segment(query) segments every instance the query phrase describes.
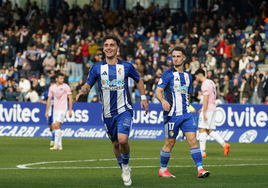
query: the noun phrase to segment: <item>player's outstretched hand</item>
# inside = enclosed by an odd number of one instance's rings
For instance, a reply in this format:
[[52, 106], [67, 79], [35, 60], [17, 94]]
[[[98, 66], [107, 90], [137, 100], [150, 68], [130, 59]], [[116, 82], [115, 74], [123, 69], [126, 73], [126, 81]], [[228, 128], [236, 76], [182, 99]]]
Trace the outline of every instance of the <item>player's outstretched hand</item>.
[[73, 116], [72, 115], [72, 111], [69, 111], [69, 117]]
[[140, 102], [141, 106], [142, 109], [144, 107], [145, 108], [145, 112], [147, 115], [148, 111], [148, 104], [146, 100], [141, 100], [141, 104]]
[[78, 103], [79, 98], [84, 94], [82, 93], [78, 93], [76, 96], [76, 100]]
[[46, 119], [47, 118], [49, 117], [48, 112], [45, 113], [45, 114]]
[[170, 104], [165, 100], [163, 100], [162, 105], [162, 106], [165, 111], [169, 111], [170, 109]]

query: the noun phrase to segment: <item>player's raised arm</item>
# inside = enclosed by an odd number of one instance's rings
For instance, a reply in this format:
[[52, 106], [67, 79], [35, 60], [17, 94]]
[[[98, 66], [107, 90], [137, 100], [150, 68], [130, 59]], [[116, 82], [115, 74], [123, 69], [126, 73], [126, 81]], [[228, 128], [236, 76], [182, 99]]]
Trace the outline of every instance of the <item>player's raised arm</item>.
[[145, 107], [143, 108], [145, 108], [145, 112], [147, 115], [148, 111], [148, 105], [146, 95], [145, 97], [144, 85], [143, 81], [140, 79], [142, 78], [140, 78], [138, 83], [136, 84], [141, 96], [141, 108]]
[[78, 101], [80, 97], [80, 96], [85, 95], [87, 95], [91, 89], [93, 87], [87, 83], [85, 83], [83, 87], [82, 87], [80, 92], [76, 95], [76, 101]]
[[165, 111], [169, 111], [170, 109], [170, 104], [164, 99], [163, 94], [164, 89], [160, 87], [157, 87], [156, 91], [156, 95], [157, 99], [161, 102], [162, 106], [163, 107]]
[[50, 95], [47, 100], [46, 106], [46, 110], [45, 117], [48, 118], [49, 117], [48, 112], [49, 109], [51, 104], [52, 97]]

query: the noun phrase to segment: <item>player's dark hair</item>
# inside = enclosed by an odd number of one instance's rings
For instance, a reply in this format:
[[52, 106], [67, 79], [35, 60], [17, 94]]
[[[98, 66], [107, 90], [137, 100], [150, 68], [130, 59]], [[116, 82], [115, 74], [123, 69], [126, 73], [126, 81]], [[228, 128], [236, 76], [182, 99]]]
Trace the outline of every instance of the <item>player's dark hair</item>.
[[173, 53], [175, 51], [181, 51], [183, 55], [186, 55], [185, 49], [184, 48], [180, 46], [175, 46], [177, 47], [174, 47], [171, 53]]
[[204, 77], [205, 75], [205, 71], [202, 69], [198, 69], [195, 73], [195, 75], [202, 74]]
[[59, 78], [61, 76], [66, 76], [62, 73], [60, 72], [56, 74], [56, 78]]
[[111, 34], [108, 35], [103, 38], [103, 42], [104, 44], [106, 40], [111, 39], [115, 41], [116, 41], [117, 46], [121, 45], [120, 44], [120, 42], [119, 38], [114, 35], [109, 35]]

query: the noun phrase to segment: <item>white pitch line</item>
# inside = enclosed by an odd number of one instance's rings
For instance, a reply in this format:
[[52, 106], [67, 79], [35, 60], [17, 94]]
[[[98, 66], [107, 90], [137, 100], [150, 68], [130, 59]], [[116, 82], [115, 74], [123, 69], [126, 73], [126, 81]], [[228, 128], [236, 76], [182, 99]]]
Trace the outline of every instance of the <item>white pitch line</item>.
[[[110, 167], [35, 167], [17, 168], [0, 168], [0, 170], [21, 170], [25, 169], [30, 170], [36, 169], [34, 170], [44, 170], [49, 169], [47, 170], [56, 169], [119, 169], [119, 167], [117, 166], [112, 166]], [[206, 167], [231, 167], [248, 166], [260, 166], [265, 165], [263, 166], [268, 166], [268, 163], [263, 163], [265, 164], [234, 164], [216, 165], [203, 165]], [[169, 168], [186, 168], [195, 167], [195, 165], [177, 165], [173, 166], [169, 166]], [[159, 168], [159, 166], [131, 166], [131, 168]]]

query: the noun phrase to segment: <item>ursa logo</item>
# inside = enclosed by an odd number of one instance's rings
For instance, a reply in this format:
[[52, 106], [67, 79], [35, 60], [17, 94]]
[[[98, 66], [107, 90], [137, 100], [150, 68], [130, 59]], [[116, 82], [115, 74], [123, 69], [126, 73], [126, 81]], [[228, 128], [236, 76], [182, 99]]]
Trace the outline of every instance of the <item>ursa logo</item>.
[[241, 135], [239, 139], [239, 143], [249, 143], [253, 142], [256, 138], [258, 134], [256, 130], [249, 130], [247, 131]]
[[101, 80], [101, 84], [103, 85], [114, 86], [121, 86], [125, 84], [124, 80], [120, 81], [122, 80], [119, 80], [115, 79], [111, 81], [109, 80]]

